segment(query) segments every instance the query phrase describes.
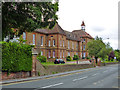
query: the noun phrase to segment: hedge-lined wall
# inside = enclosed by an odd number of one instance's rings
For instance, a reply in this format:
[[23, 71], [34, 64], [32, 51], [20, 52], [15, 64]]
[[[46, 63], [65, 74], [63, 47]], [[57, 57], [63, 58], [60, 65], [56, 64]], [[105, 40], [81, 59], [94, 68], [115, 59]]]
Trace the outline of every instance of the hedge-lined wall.
[[17, 43], [13, 42], [15, 43], [9, 42], [10, 43], [6, 42], [3, 42], [2, 45], [2, 71], [12, 72], [27, 71], [31, 71], [32, 67], [32, 47], [29, 45], [21, 44]]

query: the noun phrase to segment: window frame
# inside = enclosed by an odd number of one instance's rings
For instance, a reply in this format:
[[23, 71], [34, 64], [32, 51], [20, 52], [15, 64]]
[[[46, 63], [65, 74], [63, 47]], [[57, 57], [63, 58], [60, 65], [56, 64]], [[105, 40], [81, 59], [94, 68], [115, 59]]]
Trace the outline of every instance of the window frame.
[[35, 45], [35, 34], [33, 34], [33, 45]]
[[53, 58], [55, 58], [55, 51], [53, 51]]
[[43, 36], [41, 36], [41, 46], [43, 46]]
[[51, 51], [49, 50], [48, 54], [48, 58], [51, 58]]
[[51, 44], [51, 40], [48, 41], [48, 45], [50, 48]]
[[53, 39], [53, 45], [55, 48], [55, 39]]
[[41, 51], [41, 56], [43, 56], [43, 51]]

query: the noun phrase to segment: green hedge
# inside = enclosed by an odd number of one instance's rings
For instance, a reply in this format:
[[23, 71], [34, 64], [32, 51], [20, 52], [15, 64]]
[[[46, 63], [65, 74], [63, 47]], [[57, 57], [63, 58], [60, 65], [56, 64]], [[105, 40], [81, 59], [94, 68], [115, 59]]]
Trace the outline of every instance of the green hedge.
[[32, 47], [29, 45], [16, 43], [14, 42], [15, 43], [9, 42], [10, 43], [4, 42], [2, 44], [2, 71], [12, 72], [27, 71], [31, 71], [32, 69]]
[[47, 60], [48, 59], [44, 56], [38, 56], [37, 59], [41, 62], [46, 62]]
[[67, 61], [72, 61], [72, 57], [68, 56], [66, 58]]
[[78, 55], [74, 55], [73, 60], [79, 60], [79, 56]]

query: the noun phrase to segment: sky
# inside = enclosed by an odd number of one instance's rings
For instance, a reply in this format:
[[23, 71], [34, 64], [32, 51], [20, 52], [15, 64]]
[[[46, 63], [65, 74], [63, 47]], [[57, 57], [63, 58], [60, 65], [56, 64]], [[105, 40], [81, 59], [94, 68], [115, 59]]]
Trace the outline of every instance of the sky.
[[[59, 25], [65, 30], [70, 31], [70, 32], [74, 30], [79, 30], [81, 29], [81, 25], [82, 21], [84, 21], [86, 26], [86, 32], [89, 33], [94, 39], [97, 36], [103, 38], [103, 41], [106, 43], [108, 43], [108, 41], [113, 48], [114, 49], [118, 49], [118, 3], [120, 0], [59, 0], [59, 10], [57, 14], [59, 19], [58, 20]], [[107, 39], [108, 38], [110, 39]]]

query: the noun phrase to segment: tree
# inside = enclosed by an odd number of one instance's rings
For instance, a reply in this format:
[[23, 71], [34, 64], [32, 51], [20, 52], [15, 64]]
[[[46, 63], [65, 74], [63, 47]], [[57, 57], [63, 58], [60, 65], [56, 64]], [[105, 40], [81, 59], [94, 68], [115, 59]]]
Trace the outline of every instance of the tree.
[[116, 60], [120, 61], [120, 50], [116, 49], [118, 50], [115, 50], [114, 52], [116, 59]]
[[90, 56], [95, 56], [96, 61], [97, 63], [97, 58], [99, 57], [99, 53], [103, 47], [104, 48], [105, 48], [105, 44], [103, 43], [102, 38], [99, 38], [98, 36], [93, 40], [91, 40], [91, 41], [87, 43], [87, 48]]
[[58, 2], [53, 3], [52, 4], [52, 0], [51, 1], [51, 2], [2, 2], [2, 23], [3, 21], [2, 26], [2, 38], [3, 40], [5, 36], [10, 36], [8, 37], [13, 38], [13, 36], [16, 32], [15, 30], [12, 30], [12, 28], [17, 29], [18, 36], [20, 36], [24, 31], [31, 32], [35, 30], [37, 28], [47, 28], [52, 29], [54, 26], [58, 17], [56, 14], [56, 13], [58, 10]]
[[111, 48], [109, 43], [105, 46], [107, 47], [103, 47], [98, 54], [98, 56], [102, 58], [103, 59], [107, 57], [110, 53], [112, 50], [112, 46]]
[[111, 51], [110, 55], [109, 53], [109, 58], [107, 59], [112, 60], [113, 60], [115, 56], [114, 51]]

